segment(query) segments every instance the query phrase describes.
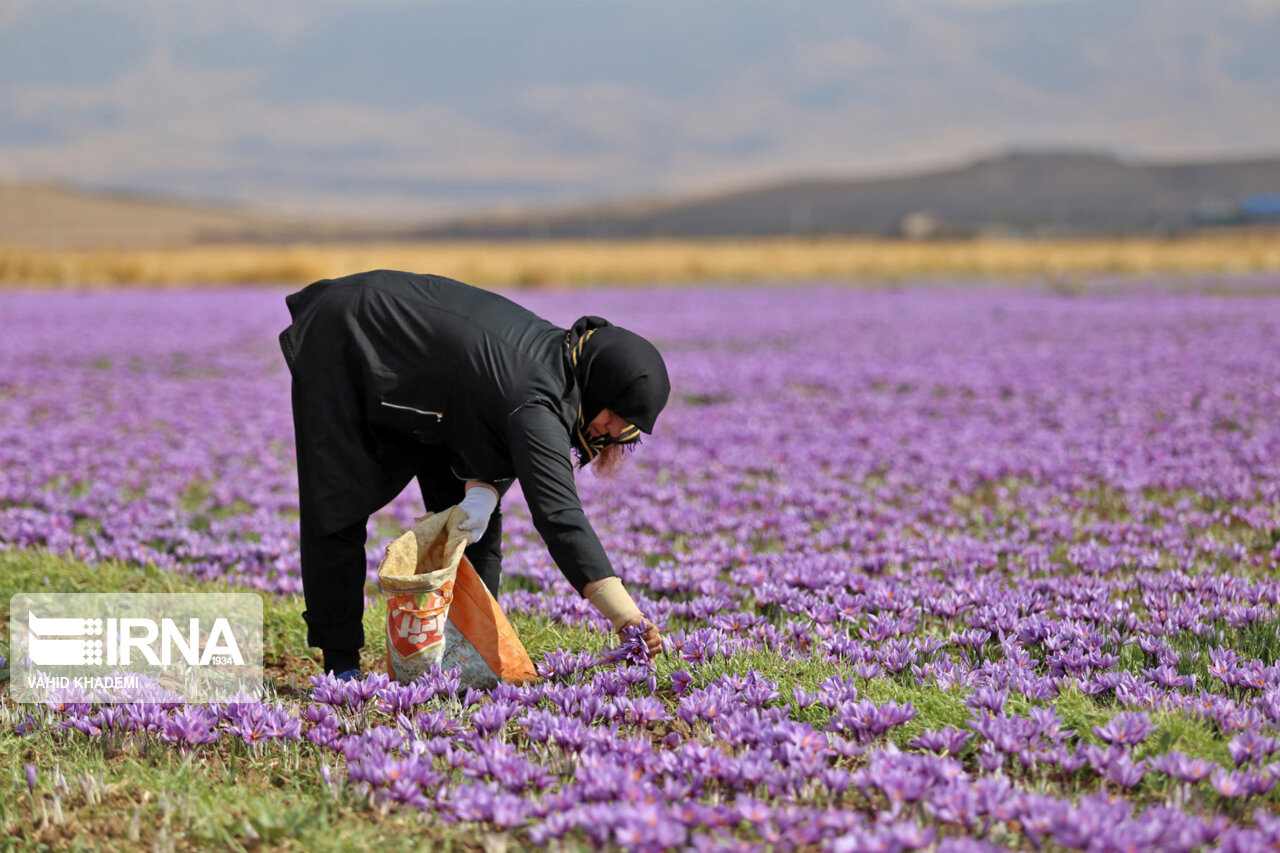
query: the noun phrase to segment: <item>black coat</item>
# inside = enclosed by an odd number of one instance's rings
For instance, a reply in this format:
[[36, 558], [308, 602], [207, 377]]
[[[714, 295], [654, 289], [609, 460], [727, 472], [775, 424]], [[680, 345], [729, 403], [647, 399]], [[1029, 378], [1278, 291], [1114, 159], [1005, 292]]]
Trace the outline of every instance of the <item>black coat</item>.
[[302, 520], [322, 535], [364, 519], [394, 498], [414, 476], [424, 453], [446, 451], [455, 477], [494, 483], [502, 493], [514, 478], [520, 481], [535, 525], [556, 564], [579, 593], [588, 582], [615, 575], [606, 554], [584, 514], [574, 481], [570, 437], [577, 418], [580, 394], [566, 355], [566, 332], [502, 296], [442, 277], [381, 270], [317, 282], [286, 298], [293, 322], [279, 337], [292, 377]]

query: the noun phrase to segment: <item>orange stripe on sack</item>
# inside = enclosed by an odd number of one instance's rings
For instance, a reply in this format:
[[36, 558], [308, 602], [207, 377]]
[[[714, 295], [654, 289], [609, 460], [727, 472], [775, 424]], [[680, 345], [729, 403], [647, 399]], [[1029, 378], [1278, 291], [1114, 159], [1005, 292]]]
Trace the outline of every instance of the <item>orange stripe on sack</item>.
[[454, 587], [454, 599], [450, 608], [449, 619], [455, 627], [474, 646], [497, 677], [510, 683], [521, 684], [537, 680], [537, 675], [532, 662], [514, 630], [469, 561], [464, 554], [459, 564]]

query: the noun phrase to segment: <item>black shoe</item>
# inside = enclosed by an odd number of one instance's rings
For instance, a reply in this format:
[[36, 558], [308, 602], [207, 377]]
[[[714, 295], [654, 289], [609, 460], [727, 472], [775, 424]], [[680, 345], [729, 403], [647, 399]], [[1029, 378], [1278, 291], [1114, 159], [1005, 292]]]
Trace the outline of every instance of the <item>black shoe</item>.
[[347, 651], [325, 650], [323, 654], [323, 672], [328, 673], [340, 674], [352, 669], [358, 670], [360, 666], [360, 657], [358, 651]]

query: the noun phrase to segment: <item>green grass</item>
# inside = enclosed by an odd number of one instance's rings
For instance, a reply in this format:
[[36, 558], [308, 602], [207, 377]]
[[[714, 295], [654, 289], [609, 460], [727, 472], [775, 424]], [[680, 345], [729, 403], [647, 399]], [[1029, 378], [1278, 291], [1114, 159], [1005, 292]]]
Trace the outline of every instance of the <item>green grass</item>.
[[[6, 694], [0, 704], [0, 851], [97, 848], [334, 851], [374, 847], [426, 850], [479, 850], [521, 845], [520, 835], [508, 837], [479, 826], [446, 827], [424, 812], [377, 808], [350, 789], [342, 756], [304, 740], [294, 748], [271, 744], [253, 749], [228, 737], [185, 758], [153, 740], [106, 741], [46, 728], [53, 716], [43, 706], [14, 704]], [[249, 588], [195, 579], [181, 574], [114, 562], [91, 565], [37, 551], [0, 551], [0, 591], [5, 601], [16, 592], [246, 592]], [[851, 677], [852, 667], [814, 657], [794, 659], [766, 650], [754, 650], [692, 666], [674, 654], [656, 660], [660, 696], [673, 706], [668, 678], [676, 669], [688, 669], [697, 688], [721, 676], [753, 669], [777, 684], [781, 696], [772, 705], [792, 704], [791, 717], [822, 729], [831, 715], [823, 706], [794, 707], [793, 691], [798, 687], [813, 692], [827, 676]], [[318, 650], [307, 648], [301, 596], [263, 597], [265, 663], [272, 700], [294, 707], [307, 700], [308, 676], [319, 672]], [[902, 748], [926, 729], [964, 728], [970, 715], [963, 690], [945, 691], [930, 684], [920, 685], [906, 673], [856, 682], [861, 697], [877, 702], [912, 703], [917, 717], [886, 736]], [[1181, 713], [1152, 712], [1158, 730], [1135, 751], [1142, 758], [1174, 750], [1230, 766], [1225, 737], [1213, 725]], [[598, 651], [614, 643], [608, 632], [560, 624], [544, 617], [513, 613], [510, 618], [535, 663], [551, 650]], [[1083, 742], [1099, 743], [1093, 731], [1120, 710], [1114, 701], [1067, 689], [1050, 704]], [[1007, 768], [1025, 787], [1070, 797], [1099, 786], [1088, 771], [1064, 777], [1039, 768], [1029, 772]], [[1230, 645], [1246, 656], [1275, 659], [1277, 624], [1268, 620], [1229, 633]], [[365, 608], [364, 670], [383, 671], [385, 616], [375, 589], [373, 605]], [[1208, 650], [1221, 642], [1216, 625], [1210, 634], [1173, 636], [1170, 643], [1181, 652], [1201, 652], [1201, 660], [1190, 666], [1208, 688], [1213, 682], [1202, 673]], [[1155, 771], [1129, 796], [1138, 808], [1184, 794]], [[1203, 783], [1190, 793], [1193, 808], [1205, 813], [1229, 807]], [[1121, 666], [1135, 671], [1148, 663], [1136, 647], [1121, 648]], [[29, 762], [41, 767], [35, 798], [28, 794], [22, 767]], [[1006, 713], [1026, 715], [1034, 702], [1016, 694], [1009, 697]], [[13, 727], [29, 713], [43, 725], [27, 736], [13, 735]], [[0, 606], [0, 652], [7, 653], [8, 608]], [[320, 768], [327, 764], [341, 787], [332, 794], [321, 781]], [[977, 774], [975, 737], [959, 758]], [[390, 718], [376, 710], [369, 714], [370, 723], [388, 723]], [[1274, 806], [1280, 794], [1251, 801]], [[676, 619], [672, 629], [702, 626]], [[856, 634], [860, 620], [847, 626]]]
[[912, 720], [890, 731], [889, 736], [901, 748], [927, 730], [935, 730], [950, 726], [964, 730], [971, 711], [964, 703], [965, 693], [958, 691], [945, 691], [929, 685], [921, 686], [906, 684], [886, 678], [878, 678], [864, 681], [860, 694], [880, 704], [892, 701], [900, 704], [911, 703], [918, 715]]
[[1212, 724], [1177, 713], [1156, 712], [1150, 714], [1150, 718], [1157, 727], [1156, 731], [1142, 744], [1135, 748], [1135, 756], [1139, 758], [1153, 757], [1173, 751], [1179, 751], [1193, 758], [1204, 758], [1229, 767], [1233, 765], [1225, 741], [1219, 736]]
[[[13, 735], [13, 726], [29, 713], [43, 723], [51, 716], [42, 705], [19, 705], [9, 700], [7, 688], [0, 704], [0, 851], [81, 850], [126, 848], [333, 851], [356, 849], [479, 850], [485, 833], [476, 829], [445, 830], [415, 810], [387, 813], [371, 808], [346, 787], [330, 796], [320, 778], [321, 764], [329, 764], [334, 780], [346, 779], [342, 756], [305, 741], [288, 750], [267, 744], [256, 753], [229, 738], [182, 759], [175, 750], [152, 743], [139, 749], [130, 741], [117, 745], [45, 728], [23, 737]], [[90, 565], [35, 551], [0, 551], [0, 622], [0, 649], [8, 654], [8, 597], [19, 592], [246, 592], [246, 588], [205, 581], [155, 569], [112, 562]], [[309, 675], [320, 672], [315, 651], [306, 647], [301, 597], [264, 598], [264, 660], [278, 700], [295, 705]], [[365, 613], [365, 669], [380, 669], [384, 652], [382, 610], [370, 606]], [[35, 803], [26, 788], [24, 764], [40, 767]], [[55, 799], [63, 820], [54, 823]], [[60, 772], [66, 788], [55, 781]]]

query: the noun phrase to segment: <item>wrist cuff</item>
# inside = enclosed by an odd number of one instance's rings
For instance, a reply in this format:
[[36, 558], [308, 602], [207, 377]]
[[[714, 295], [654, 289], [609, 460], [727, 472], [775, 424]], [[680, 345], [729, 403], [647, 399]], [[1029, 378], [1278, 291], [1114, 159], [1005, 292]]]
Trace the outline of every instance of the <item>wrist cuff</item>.
[[473, 508], [486, 516], [491, 515], [498, 503], [498, 497], [488, 488], [480, 486], [474, 486], [466, 491], [462, 502], [469, 511]]
[[615, 577], [609, 579], [589, 598], [589, 602], [599, 610], [612, 624], [615, 630], [632, 621], [642, 618], [641, 613], [619, 578]]

